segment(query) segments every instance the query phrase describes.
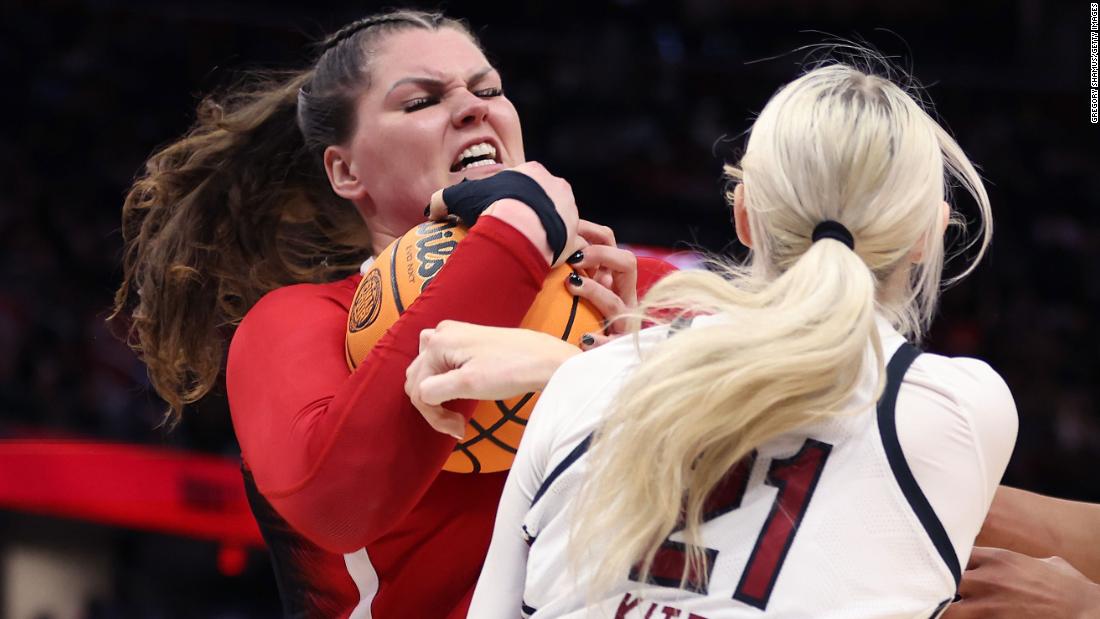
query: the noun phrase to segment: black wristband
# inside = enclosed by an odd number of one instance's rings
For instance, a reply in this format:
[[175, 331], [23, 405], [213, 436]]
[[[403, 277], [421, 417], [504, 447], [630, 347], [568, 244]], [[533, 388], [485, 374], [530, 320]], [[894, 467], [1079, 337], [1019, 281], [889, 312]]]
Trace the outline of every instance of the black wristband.
[[567, 238], [566, 228], [552, 201], [539, 184], [532, 178], [519, 172], [506, 170], [484, 179], [463, 181], [444, 190], [443, 199], [449, 213], [458, 216], [467, 227], [472, 227], [485, 209], [492, 203], [502, 199], [515, 199], [525, 204], [533, 210], [543, 226], [552, 254], [551, 264], [557, 261], [564, 250]]

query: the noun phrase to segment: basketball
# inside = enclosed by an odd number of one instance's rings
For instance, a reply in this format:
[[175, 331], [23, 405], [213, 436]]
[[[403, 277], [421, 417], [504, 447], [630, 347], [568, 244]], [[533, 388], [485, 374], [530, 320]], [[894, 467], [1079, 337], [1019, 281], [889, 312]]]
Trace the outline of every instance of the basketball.
[[[467, 232], [454, 219], [421, 224], [396, 240], [379, 254], [358, 285], [349, 313], [345, 351], [348, 365], [353, 371], [364, 360], [376, 342], [431, 282]], [[538, 393], [529, 393], [513, 400], [479, 402], [461, 440], [444, 465], [444, 470], [462, 473], [490, 473], [509, 469], [530, 413], [538, 399]], [[576, 346], [584, 333], [601, 330], [603, 317], [586, 301], [569, 293], [563, 284], [572, 268], [563, 264], [551, 270], [533, 304], [519, 326], [553, 335]]]

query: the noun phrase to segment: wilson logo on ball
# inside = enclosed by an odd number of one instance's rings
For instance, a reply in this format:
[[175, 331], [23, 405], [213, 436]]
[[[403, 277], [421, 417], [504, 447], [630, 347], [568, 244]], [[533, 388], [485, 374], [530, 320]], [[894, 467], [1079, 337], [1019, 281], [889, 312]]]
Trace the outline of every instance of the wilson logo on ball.
[[451, 219], [439, 222], [431, 222], [419, 225], [416, 230], [420, 237], [415, 242], [416, 252], [417, 273], [423, 280], [421, 291], [429, 284], [458, 245], [454, 232], [458, 227], [457, 223]]
[[[466, 234], [466, 229], [451, 220], [421, 224], [379, 253], [371, 269], [360, 283], [352, 304], [346, 337], [346, 357], [350, 369], [355, 370], [376, 343], [438, 274]], [[465, 473], [485, 473], [506, 470], [510, 467], [529, 415], [538, 398], [538, 393], [530, 393], [508, 400], [480, 402], [475, 409], [464, 436], [444, 465], [444, 470]], [[572, 269], [565, 264], [550, 271], [536, 298], [519, 326], [553, 335], [577, 346], [583, 333], [600, 330], [603, 317], [587, 302], [571, 294], [564, 284]], [[485, 272], [491, 279], [492, 265], [485, 265]]]

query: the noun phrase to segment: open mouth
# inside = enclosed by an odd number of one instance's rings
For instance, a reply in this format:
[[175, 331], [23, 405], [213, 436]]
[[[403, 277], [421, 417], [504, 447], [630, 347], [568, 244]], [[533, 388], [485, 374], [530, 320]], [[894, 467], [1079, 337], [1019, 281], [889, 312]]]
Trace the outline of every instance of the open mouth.
[[488, 142], [481, 142], [472, 145], [466, 148], [460, 153], [450, 169], [452, 173], [464, 171], [479, 167], [500, 163], [496, 147]]

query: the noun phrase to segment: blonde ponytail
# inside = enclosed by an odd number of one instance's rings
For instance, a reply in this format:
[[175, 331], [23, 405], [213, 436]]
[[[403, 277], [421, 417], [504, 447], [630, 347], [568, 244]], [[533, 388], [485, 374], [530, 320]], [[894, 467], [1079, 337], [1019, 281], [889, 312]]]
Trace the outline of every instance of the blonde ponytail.
[[[867, 362], [881, 368], [884, 361], [875, 321], [878, 313], [907, 335], [918, 339], [932, 317], [939, 289], [943, 255], [942, 224], [946, 174], [955, 175], [977, 200], [983, 222], [978, 258], [989, 243], [990, 204], [976, 172], [958, 146], [904, 90], [887, 80], [839, 63], [818, 67], [776, 92], [754, 124], [740, 167], [726, 166], [727, 177], [743, 184], [743, 198], [753, 245], [749, 265], [723, 265], [714, 272], [680, 272], [653, 287], [639, 311], [646, 315], [720, 314], [724, 319], [683, 331], [646, 351], [641, 363], [625, 383], [589, 449], [589, 477], [578, 500], [571, 541], [573, 565], [595, 565], [583, 574], [591, 595], [598, 595], [631, 573], [644, 582], [659, 546], [672, 531], [683, 527], [689, 558], [682, 576], [706, 574], [699, 534], [705, 500], [722, 479], [756, 448], [784, 434], [837, 413], [853, 392]], [[854, 250], [834, 239], [811, 240], [812, 231], [822, 220], [837, 220], [854, 235]]]

